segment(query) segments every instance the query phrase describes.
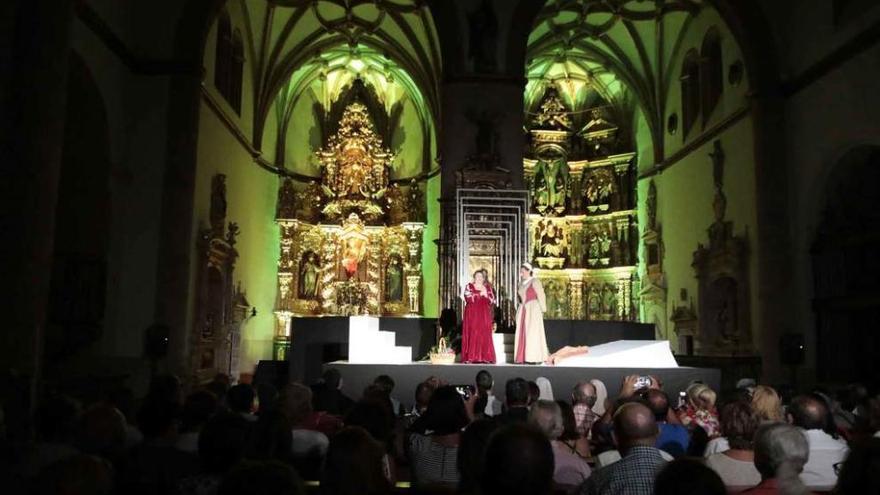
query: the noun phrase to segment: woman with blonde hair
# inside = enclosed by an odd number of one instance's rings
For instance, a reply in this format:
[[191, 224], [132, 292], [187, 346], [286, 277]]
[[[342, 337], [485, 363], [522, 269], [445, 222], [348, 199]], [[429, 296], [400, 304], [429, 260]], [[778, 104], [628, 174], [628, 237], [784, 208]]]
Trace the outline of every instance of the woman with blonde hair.
[[720, 436], [720, 423], [717, 411], [715, 407], [716, 394], [711, 388], [704, 384], [700, 383], [695, 383], [688, 387], [686, 392], [687, 396], [687, 403], [686, 407], [679, 411], [679, 419], [684, 426], [689, 427], [696, 425], [704, 429], [709, 439]]
[[751, 403], [754, 413], [762, 424], [767, 423], [779, 422], [783, 421], [782, 405], [781, 400], [776, 390], [771, 387], [762, 385], [755, 386], [752, 396]]

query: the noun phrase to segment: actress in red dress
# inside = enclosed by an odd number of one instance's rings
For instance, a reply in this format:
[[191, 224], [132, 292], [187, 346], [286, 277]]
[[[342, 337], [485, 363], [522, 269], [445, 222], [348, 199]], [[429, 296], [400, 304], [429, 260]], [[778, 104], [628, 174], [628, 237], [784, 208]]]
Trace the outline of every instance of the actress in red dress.
[[494, 291], [486, 279], [486, 274], [484, 270], [479, 270], [474, 273], [473, 281], [467, 284], [464, 291], [465, 305], [463, 320], [461, 362], [466, 363], [496, 363], [496, 358], [492, 337], [493, 331], [494, 312], [493, 307], [496, 301]]

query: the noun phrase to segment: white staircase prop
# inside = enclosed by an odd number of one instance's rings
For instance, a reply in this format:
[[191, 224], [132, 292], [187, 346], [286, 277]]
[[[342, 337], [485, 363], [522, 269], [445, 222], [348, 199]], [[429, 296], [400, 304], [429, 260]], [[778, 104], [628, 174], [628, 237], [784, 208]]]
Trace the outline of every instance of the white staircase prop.
[[368, 316], [349, 317], [349, 357], [348, 362], [354, 364], [408, 364], [412, 362], [412, 350], [410, 346], [396, 346], [395, 332], [379, 330], [379, 318]]
[[514, 334], [497, 333], [493, 333], [492, 337], [493, 341], [493, 345], [496, 357], [496, 364], [505, 364], [513, 362], [513, 356]]
[[591, 347], [589, 353], [570, 357], [557, 363], [556, 366], [579, 367], [635, 368], [677, 368], [678, 365], [670, 349], [669, 341], [663, 340], [654, 341], [621, 340]]

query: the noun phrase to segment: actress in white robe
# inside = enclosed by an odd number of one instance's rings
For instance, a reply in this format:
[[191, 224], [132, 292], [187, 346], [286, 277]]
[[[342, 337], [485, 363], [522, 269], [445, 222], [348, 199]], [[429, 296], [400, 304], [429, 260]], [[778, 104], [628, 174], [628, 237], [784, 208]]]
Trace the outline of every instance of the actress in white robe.
[[530, 263], [524, 263], [520, 269], [520, 283], [518, 289], [519, 305], [516, 316], [516, 331], [515, 336], [514, 359], [515, 363], [544, 363], [549, 356], [544, 327], [543, 314], [546, 310], [546, 297], [542, 286], [539, 280], [533, 276], [533, 269]]

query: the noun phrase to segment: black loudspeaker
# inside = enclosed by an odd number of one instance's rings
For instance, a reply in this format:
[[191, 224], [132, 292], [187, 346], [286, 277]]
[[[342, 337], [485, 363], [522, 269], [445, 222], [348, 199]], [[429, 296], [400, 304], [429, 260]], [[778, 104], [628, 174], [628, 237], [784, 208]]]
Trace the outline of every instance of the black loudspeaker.
[[162, 358], [167, 357], [170, 338], [170, 327], [160, 324], [153, 324], [145, 330], [145, 354], [147, 358], [154, 361]]
[[290, 362], [278, 360], [260, 360], [256, 368], [253, 380], [253, 385], [269, 384], [280, 390], [289, 383], [289, 378]]
[[803, 334], [791, 333], [787, 333], [780, 336], [779, 349], [780, 361], [783, 365], [792, 366], [798, 366], [803, 364], [805, 360], [805, 344]]

